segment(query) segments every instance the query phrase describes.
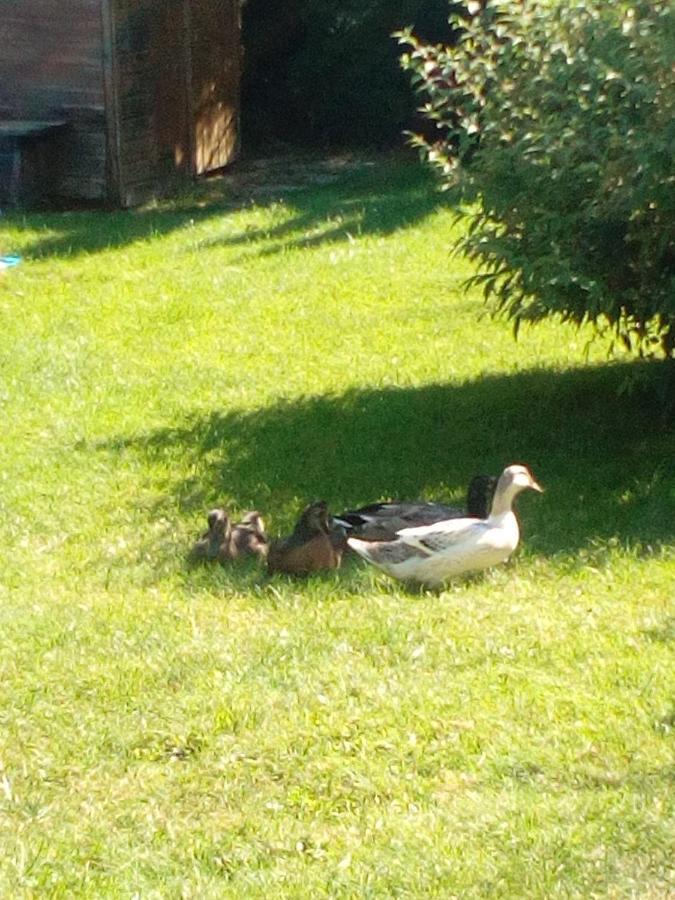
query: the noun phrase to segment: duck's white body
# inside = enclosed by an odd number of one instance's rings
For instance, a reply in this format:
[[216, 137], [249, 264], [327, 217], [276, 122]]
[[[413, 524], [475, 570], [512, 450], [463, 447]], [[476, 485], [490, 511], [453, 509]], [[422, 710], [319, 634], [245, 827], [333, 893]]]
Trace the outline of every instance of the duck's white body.
[[416, 582], [432, 587], [437, 587], [450, 578], [471, 572], [485, 569], [507, 560], [519, 544], [519, 526], [512, 508], [512, 502], [520, 491], [526, 488], [542, 490], [524, 466], [510, 466], [501, 473], [488, 519], [467, 518], [453, 519], [425, 526], [401, 529], [393, 541], [370, 542], [348, 537], [348, 544], [362, 557], [397, 579]]

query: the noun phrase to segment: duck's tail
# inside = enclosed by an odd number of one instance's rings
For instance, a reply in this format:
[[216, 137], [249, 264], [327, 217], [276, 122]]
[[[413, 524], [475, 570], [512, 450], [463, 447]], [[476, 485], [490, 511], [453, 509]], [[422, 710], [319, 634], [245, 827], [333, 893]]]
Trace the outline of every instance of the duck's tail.
[[335, 528], [341, 530], [347, 534], [351, 534], [355, 530], [362, 526], [366, 520], [361, 516], [351, 513], [344, 513], [339, 516], [332, 516], [332, 523]]

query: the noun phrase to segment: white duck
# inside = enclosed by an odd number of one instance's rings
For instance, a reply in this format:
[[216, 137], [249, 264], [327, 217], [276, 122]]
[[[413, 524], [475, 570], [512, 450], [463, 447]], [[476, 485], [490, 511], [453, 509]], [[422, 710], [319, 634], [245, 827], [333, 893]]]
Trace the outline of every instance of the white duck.
[[348, 545], [365, 559], [395, 578], [435, 587], [452, 577], [487, 568], [507, 560], [519, 544], [519, 526], [512, 507], [515, 497], [524, 489], [542, 490], [526, 467], [521, 465], [511, 465], [504, 470], [498, 481], [488, 519], [455, 518], [425, 526], [401, 529], [393, 541], [371, 542], [353, 538], [347, 538]]

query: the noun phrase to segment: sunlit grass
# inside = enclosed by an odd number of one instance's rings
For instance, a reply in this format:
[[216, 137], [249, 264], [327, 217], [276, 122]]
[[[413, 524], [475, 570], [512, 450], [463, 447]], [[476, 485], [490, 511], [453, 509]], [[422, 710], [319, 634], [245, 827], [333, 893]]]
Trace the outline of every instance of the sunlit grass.
[[[469, 265], [449, 255], [455, 212], [416, 166], [382, 160], [369, 165], [262, 167], [210, 185], [194, 198], [135, 212], [4, 216], [0, 252], [22, 252], [25, 262], [0, 280], [0, 554], [0, 892], [3, 896], [296, 897], [671, 896], [675, 888], [673, 864], [674, 594], [675, 476], [672, 423], [658, 400], [662, 366], [607, 361], [607, 344], [553, 322], [525, 332], [515, 344], [508, 325], [485, 318], [480, 298], [462, 289]], [[303, 581], [266, 577], [255, 568], [189, 569], [184, 558], [211, 505], [261, 509], [274, 533], [286, 530], [305, 501], [324, 496], [334, 510], [387, 495], [461, 498], [470, 476], [518, 461], [529, 463], [547, 491], [520, 503], [523, 545], [513, 562], [479, 579], [453, 584], [441, 593], [411, 593], [351, 559], [340, 572]]]

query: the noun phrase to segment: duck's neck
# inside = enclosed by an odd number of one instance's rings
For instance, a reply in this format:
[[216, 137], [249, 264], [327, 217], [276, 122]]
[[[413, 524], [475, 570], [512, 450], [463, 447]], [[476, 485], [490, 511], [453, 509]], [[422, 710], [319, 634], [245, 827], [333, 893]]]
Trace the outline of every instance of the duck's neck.
[[495, 518], [504, 516], [505, 514], [512, 513], [512, 505], [515, 498], [519, 491], [511, 486], [501, 490], [497, 490], [494, 496], [490, 513], [490, 518]]

